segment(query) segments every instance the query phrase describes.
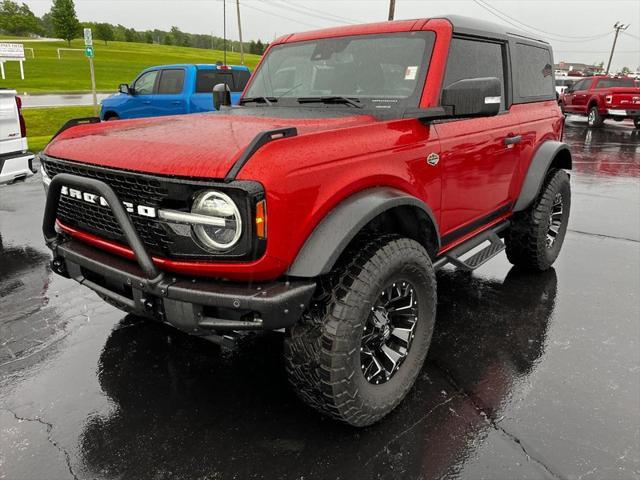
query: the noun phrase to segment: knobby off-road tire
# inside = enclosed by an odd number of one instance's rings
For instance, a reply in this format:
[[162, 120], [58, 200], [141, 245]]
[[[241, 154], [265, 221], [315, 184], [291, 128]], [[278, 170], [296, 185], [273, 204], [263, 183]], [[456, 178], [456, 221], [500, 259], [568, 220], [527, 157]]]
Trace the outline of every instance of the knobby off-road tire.
[[506, 252], [508, 260], [513, 264], [531, 270], [542, 271], [546, 270], [554, 263], [561, 249], [567, 229], [571, 204], [571, 198], [569, 176], [564, 170], [551, 169], [548, 173], [541, 190], [538, 196], [530, 207], [523, 211], [515, 214], [512, 220], [512, 224], [505, 237]]
[[[394, 409], [406, 395], [414, 383], [426, 357], [434, 327], [436, 303], [436, 283], [434, 269], [426, 250], [415, 241], [397, 236], [385, 236], [359, 245], [346, 256], [347, 262], [321, 281], [311, 306], [300, 322], [289, 330], [285, 343], [285, 360], [289, 381], [303, 401], [320, 412], [351, 425], [360, 427], [375, 423]], [[371, 322], [374, 317], [373, 308], [384, 296], [381, 292], [394, 283], [400, 288], [412, 287], [410, 305], [417, 305], [412, 339], [406, 356], [388, 380], [379, 376], [369, 381], [365, 375], [362, 348], [366, 327], [371, 332]], [[374, 382], [381, 379], [380, 384]]]
[[588, 126], [592, 128], [597, 128], [601, 127], [604, 123], [604, 116], [600, 114], [597, 106], [593, 106], [589, 108], [588, 115], [587, 120], [588, 118]]

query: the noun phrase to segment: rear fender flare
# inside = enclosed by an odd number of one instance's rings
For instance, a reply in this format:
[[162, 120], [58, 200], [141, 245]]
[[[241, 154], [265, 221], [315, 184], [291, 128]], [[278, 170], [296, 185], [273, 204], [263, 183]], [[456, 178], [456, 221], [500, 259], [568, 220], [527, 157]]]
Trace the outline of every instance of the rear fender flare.
[[348, 245], [363, 228], [376, 217], [388, 210], [403, 206], [416, 207], [425, 212], [436, 230], [437, 244], [440, 249], [440, 239], [437, 223], [431, 209], [421, 200], [403, 191], [389, 187], [373, 187], [361, 191], [345, 199], [330, 211], [327, 215], [315, 228], [307, 239], [287, 272], [288, 275], [298, 277], [315, 277], [330, 272], [335, 263]]
[[539, 147], [530, 164], [521, 189], [520, 194], [514, 205], [513, 211], [516, 212], [526, 209], [535, 199], [538, 195], [542, 187], [545, 178], [552, 165], [559, 167], [557, 168], [572, 169], [572, 163], [571, 155], [567, 144], [557, 141], [550, 140], [545, 142]]

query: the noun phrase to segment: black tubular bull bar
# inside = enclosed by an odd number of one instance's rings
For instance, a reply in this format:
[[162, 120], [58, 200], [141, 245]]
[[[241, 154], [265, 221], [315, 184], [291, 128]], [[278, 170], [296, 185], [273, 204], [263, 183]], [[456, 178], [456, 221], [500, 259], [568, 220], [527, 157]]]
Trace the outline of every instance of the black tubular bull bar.
[[[88, 287], [126, 311], [165, 322], [192, 334], [209, 336], [216, 331], [245, 330], [271, 330], [291, 326], [298, 320], [306, 308], [316, 286], [315, 280], [285, 279], [262, 283], [236, 283], [218, 280], [189, 278], [167, 275], [157, 268], [117, 195], [110, 186], [99, 180], [61, 173], [54, 176], [49, 185], [42, 228], [46, 243], [53, 253], [52, 268], [56, 273], [71, 278]], [[134, 254], [137, 264], [62, 235], [56, 229], [56, 214], [63, 186], [91, 191], [105, 199]]]

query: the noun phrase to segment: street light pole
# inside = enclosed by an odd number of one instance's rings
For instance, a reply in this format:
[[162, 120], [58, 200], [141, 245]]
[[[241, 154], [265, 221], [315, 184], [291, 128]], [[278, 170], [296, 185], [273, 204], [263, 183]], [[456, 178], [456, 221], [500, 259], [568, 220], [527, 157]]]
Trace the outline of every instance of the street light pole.
[[619, 22], [615, 22], [617, 23], [614, 25], [615, 31], [616, 29], [612, 47], [606, 70], [605, 75], [609, 74], [610, 67], [611, 65], [612, 59], [616, 45], [618, 36], [620, 31], [622, 30], [622, 31], [626, 30], [629, 26], [629, 24], [625, 25]]
[[388, 20], [390, 21], [394, 20], [395, 6], [395, 0], [390, 0], [389, 7]]
[[244, 65], [244, 61], [243, 42], [242, 33], [241, 22], [240, 9], [239, 0], [236, 0], [237, 17], [238, 27], [240, 46], [240, 61], [241, 65]]

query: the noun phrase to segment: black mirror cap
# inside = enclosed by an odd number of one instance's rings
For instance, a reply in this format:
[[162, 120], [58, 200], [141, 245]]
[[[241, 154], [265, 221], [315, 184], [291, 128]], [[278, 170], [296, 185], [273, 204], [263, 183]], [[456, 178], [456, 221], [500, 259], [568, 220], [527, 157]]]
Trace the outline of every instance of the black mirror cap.
[[457, 117], [492, 116], [498, 114], [501, 104], [501, 83], [499, 79], [495, 77], [484, 77], [486, 78], [463, 79], [451, 84], [443, 90], [441, 104], [452, 109], [452, 116]]
[[127, 94], [128, 96], [131, 92], [130, 91], [129, 85], [125, 83], [121, 84], [120, 84], [118, 88], [119, 93]]
[[215, 110], [220, 110], [222, 106], [231, 106], [231, 92], [229, 86], [225, 83], [218, 83], [213, 88], [213, 105]]

